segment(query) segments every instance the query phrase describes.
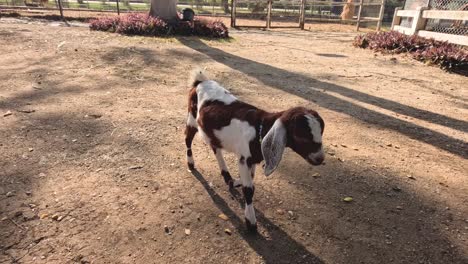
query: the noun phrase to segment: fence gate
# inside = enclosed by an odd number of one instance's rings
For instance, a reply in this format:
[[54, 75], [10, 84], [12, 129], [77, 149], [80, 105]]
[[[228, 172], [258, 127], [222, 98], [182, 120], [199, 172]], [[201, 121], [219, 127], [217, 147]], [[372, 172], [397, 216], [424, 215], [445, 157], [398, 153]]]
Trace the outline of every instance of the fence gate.
[[232, 0], [231, 25], [233, 27], [245, 27], [268, 28], [299, 28], [303, 29], [304, 25], [304, 12], [305, 0]]

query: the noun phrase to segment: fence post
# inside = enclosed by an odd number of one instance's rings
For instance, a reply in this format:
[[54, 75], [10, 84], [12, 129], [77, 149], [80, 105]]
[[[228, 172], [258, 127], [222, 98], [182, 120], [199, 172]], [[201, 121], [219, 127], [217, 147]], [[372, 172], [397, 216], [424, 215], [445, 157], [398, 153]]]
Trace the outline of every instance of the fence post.
[[236, 27], [236, 6], [237, 0], [232, 0], [231, 5], [231, 27]]
[[425, 28], [427, 20], [422, 17], [423, 11], [428, 9], [428, 7], [423, 7], [419, 6], [417, 9], [417, 11], [418, 11], [416, 15], [413, 19], [411, 30], [412, 35], [413, 34], [417, 34], [419, 30], [421, 30]]
[[300, 17], [300, 29], [303, 30], [304, 30], [305, 22], [305, 6], [306, 0], [301, 0]]
[[379, 19], [377, 25], [377, 31], [380, 31], [383, 20], [384, 12], [386, 1], [387, 0], [382, 0], [381, 5], [380, 11], [379, 14]]
[[119, 1], [120, 0], [116, 0], [117, 8], [117, 12], [119, 16], [120, 14]]
[[266, 21], [267, 25], [266, 26], [268, 30], [271, 26], [271, 18], [272, 4], [272, 0], [268, 0], [267, 15], [267, 19]]
[[394, 27], [400, 25], [401, 21], [401, 17], [397, 16], [398, 12], [399, 11], [403, 9], [400, 7], [396, 7], [395, 10], [392, 22], [391, 30], [394, 30]]
[[63, 21], [65, 21], [63, 13], [63, 9], [61, 0], [57, 0], [58, 5], [60, 13], [60, 15]]
[[357, 19], [356, 31], [359, 31], [361, 16], [362, 8], [363, 4], [363, 0], [360, 0]]

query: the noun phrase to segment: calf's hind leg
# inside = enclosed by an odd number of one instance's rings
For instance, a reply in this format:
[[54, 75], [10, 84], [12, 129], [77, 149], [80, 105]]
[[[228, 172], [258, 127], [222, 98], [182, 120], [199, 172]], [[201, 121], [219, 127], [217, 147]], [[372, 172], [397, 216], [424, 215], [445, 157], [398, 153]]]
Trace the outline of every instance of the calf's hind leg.
[[189, 112], [189, 120], [187, 123], [185, 131], [185, 141], [187, 149], [186, 152], [187, 162], [189, 170], [193, 170], [195, 169], [193, 155], [192, 150], [191, 148], [193, 139], [195, 135], [198, 131], [198, 129], [190, 124], [189, 122], [190, 122], [191, 115]]
[[229, 172], [226, 164], [222, 154], [222, 149], [213, 147], [213, 151], [216, 157], [219, 167], [221, 171], [221, 175], [223, 176], [225, 182], [231, 189], [235, 187], [239, 187], [242, 183], [238, 180], [234, 180], [231, 176]]

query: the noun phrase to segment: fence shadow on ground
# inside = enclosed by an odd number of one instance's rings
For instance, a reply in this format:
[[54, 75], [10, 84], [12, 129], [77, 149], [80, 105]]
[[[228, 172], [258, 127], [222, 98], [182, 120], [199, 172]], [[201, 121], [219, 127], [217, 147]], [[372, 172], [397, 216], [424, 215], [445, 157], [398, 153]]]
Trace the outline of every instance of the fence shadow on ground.
[[[468, 147], [464, 141], [427, 128], [368, 109], [352, 102], [347, 101], [327, 93], [326, 91], [333, 92], [349, 98], [429, 122], [464, 132], [468, 132], [468, 122], [448, 117], [441, 114], [419, 109], [386, 99], [378, 97], [331, 83], [320, 81], [309, 76], [284, 70], [273, 66], [237, 56], [206, 44], [198, 38], [187, 38], [179, 37], [179, 41], [188, 47], [209, 57], [215, 61], [256, 79], [263, 83], [272, 87], [295, 95], [315, 103], [330, 110], [346, 114], [361, 121], [398, 132], [412, 138], [426, 143], [464, 158], [468, 158]], [[289, 81], [295, 80], [295, 89], [291, 89], [284, 83], [285, 75]], [[300, 92], [296, 88], [302, 87], [307, 93]], [[310, 89], [311, 84], [318, 89]], [[324, 93], [317, 90], [324, 90]]]

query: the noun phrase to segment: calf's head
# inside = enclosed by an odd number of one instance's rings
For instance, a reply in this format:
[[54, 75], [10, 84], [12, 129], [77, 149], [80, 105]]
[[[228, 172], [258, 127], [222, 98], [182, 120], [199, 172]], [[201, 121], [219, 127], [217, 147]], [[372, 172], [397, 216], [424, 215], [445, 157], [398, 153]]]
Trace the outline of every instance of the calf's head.
[[265, 162], [264, 173], [268, 176], [277, 168], [282, 157], [285, 147], [289, 147], [312, 165], [320, 165], [324, 159], [324, 155], [322, 145], [322, 137], [324, 129], [324, 121], [315, 111], [301, 107], [297, 107], [286, 111], [278, 118], [263, 139], [261, 148]]

